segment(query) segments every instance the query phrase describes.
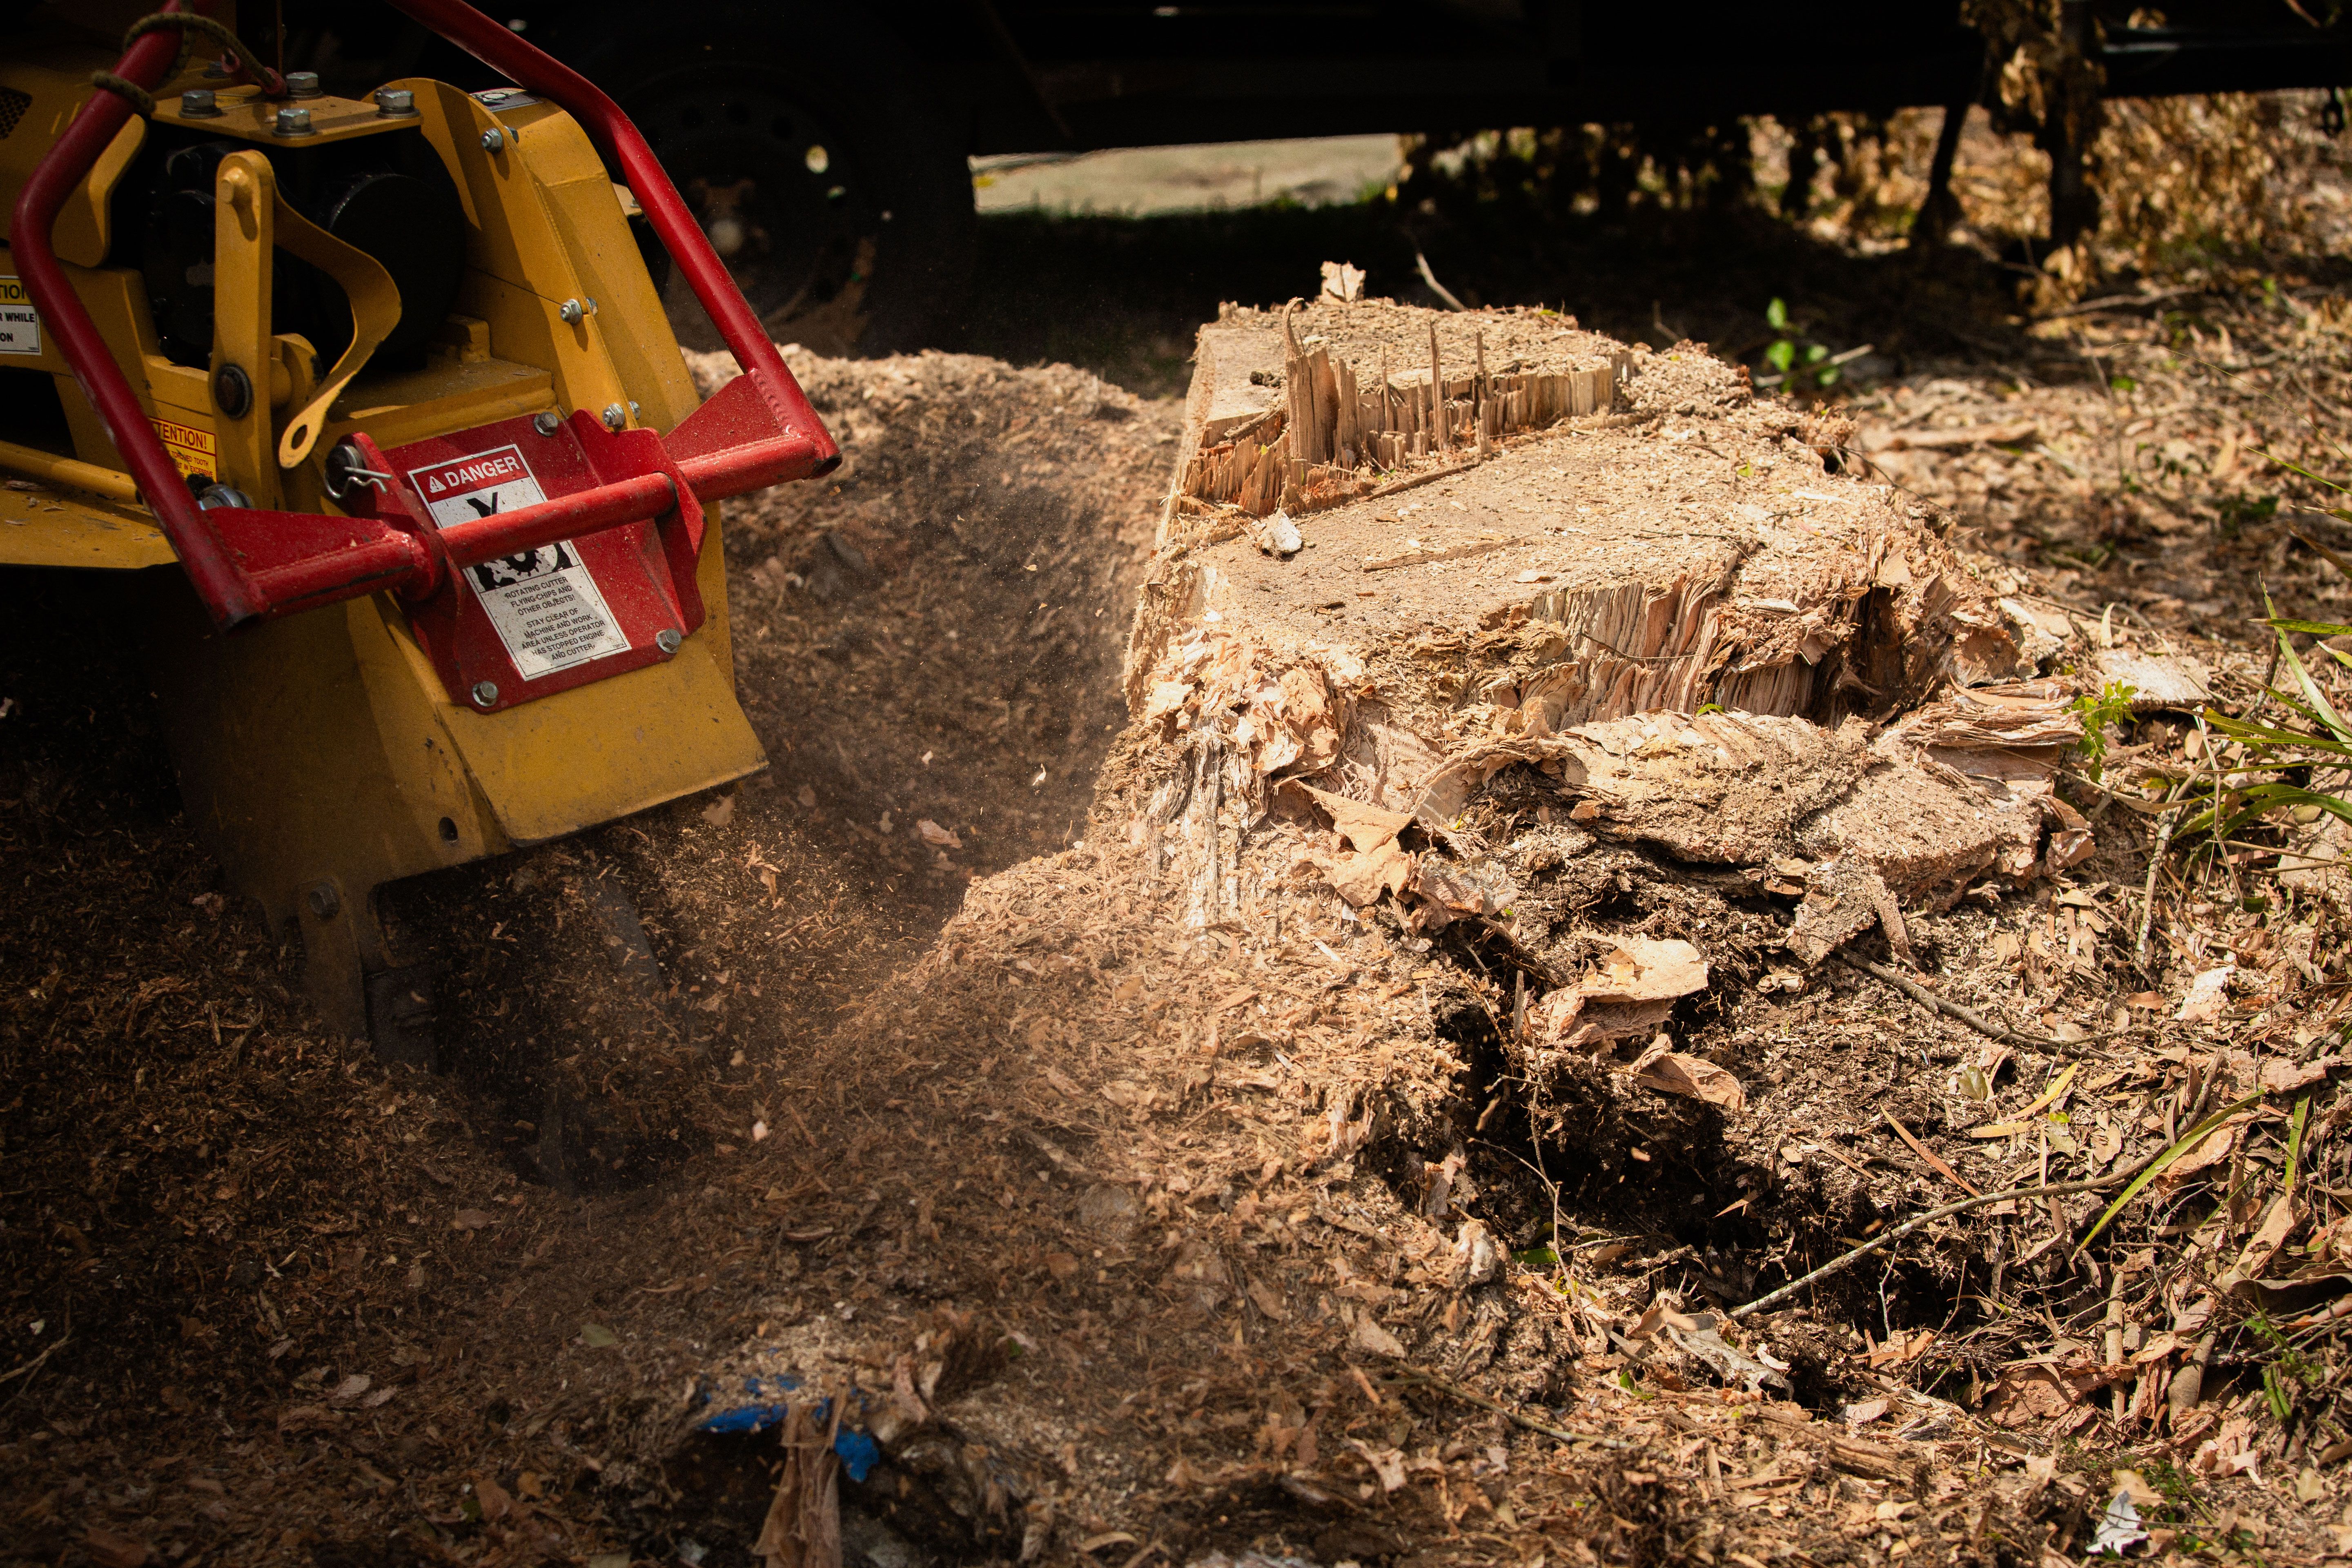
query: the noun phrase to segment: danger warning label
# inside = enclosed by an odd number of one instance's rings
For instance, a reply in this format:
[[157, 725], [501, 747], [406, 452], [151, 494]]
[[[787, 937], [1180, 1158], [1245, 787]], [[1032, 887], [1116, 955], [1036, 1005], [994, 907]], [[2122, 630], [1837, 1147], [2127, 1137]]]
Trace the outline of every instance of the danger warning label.
[[16, 277], [0, 277], [0, 353], [38, 356], [42, 352], [40, 317], [28, 293]]
[[[630, 645], [571, 542], [565, 541], [467, 567], [464, 573], [522, 678], [530, 679], [627, 649]], [[411, 470], [407, 477], [440, 528], [537, 505], [547, 499], [517, 446], [510, 445]]]

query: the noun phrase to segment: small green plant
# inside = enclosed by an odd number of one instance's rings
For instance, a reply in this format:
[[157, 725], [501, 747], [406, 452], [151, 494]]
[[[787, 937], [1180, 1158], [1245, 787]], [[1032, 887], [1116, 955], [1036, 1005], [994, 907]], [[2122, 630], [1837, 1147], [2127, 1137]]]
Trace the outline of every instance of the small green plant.
[[2107, 681], [2096, 695], [2086, 693], [2074, 699], [2068, 709], [2081, 717], [2084, 733], [2074, 748], [2087, 776], [2095, 783], [2101, 781], [2108, 742], [2107, 730], [2128, 720], [2137, 688], [2124, 682]]
[[1778, 336], [1765, 350], [1764, 361], [1777, 373], [1784, 384], [1793, 388], [1824, 389], [1835, 384], [1843, 373], [1837, 364], [1828, 363], [1829, 351], [1820, 343], [1801, 344], [1790, 328], [1790, 316], [1783, 300], [1775, 296], [1766, 312], [1767, 322]]
[[[2322, 812], [2352, 823], [2352, 805], [2344, 795], [2352, 786], [2352, 728], [2321, 689], [2293, 643], [2296, 634], [2326, 638], [2352, 636], [2352, 626], [2280, 617], [2267, 602], [2269, 626], [2277, 640], [2279, 668], [2291, 678], [2293, 688], [2270, 687], [2266, 698], [2284, 710], [2288, 718], [2275, 724], [2252, 717], [2240, 721], [2209, 709], [2203, 721], [2210, 731], [2246, 748], [2246, 763], [2225, 776], [2209, 776], [2200, 807], [2181, 824], [2183, 833], [2206, 835], [2217, 844], [2234, 845], [2240, 834], [2263, 818], [2280, 813], [2315, 822]], [[2352, 658], [2323, 642], [2319, 648], [2339, 664], [2352, 668]]]

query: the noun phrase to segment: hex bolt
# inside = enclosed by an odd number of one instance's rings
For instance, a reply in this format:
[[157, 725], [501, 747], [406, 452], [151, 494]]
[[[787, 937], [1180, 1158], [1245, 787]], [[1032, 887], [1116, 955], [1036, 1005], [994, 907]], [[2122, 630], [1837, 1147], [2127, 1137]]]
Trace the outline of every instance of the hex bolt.
[[636, 400], [629, 400], [627, 404], [628, 415], [633, 420], [641, 416], [641, 405]]
[[413, 90], [404, 89], [383, 89], [373, 95], [381, 117], [407, 117], [417, 115]]
[[224, 508], [249, 509], [253, 503], [245, 492], [226, 485], [213, 483], [206, 488], [197, 499], [198, 509], [206, 510]]
[[222, 112], [217, 103], [215, 91], [211, 89], [191, 89], [181, 94], [180, 113], [183, 118], [205, 118], [219, 117]]
[[566, 299], [559, 308], [559, 316], [566, 324], [579, 325], [588, 313], [580, 299]]
[[480, 139], [480, 144], [485, 151], [495, 153], [503, 150], [505, 143], [505, 137], [499, 129], [494, 128], [484, 132]]
[[681, 633], [675, 629], [666, 628], [657, 633], [655, 639], [656, 645], [661, 653], [667, 655], [675, 654], [682, 645], [683, 638]]
[[308, 137], [315, 134], [310, 110], [291, 107], [281, 107], [276, 113], [274, 130], [278, 136], [289, 138]]
[[284, 80], [289, 95], [296, 99], [316, 98], [321, 96], [320, 81], [317, 72], [296, 71], [286, 74]]
[[471, 689], [472, 700], [479, 707], [486, 710], [495, 706], [499, 699], [499, 689], [494, 682], [484, 680], [476, 683]]
[[552, 411], [540, 413], [533, 418], [533, 427], [541, 437], [554, 437], [561, 428], [562, 422], [561, 416]]
[[321, 920], [331, 918], [340, 910], [340, 898], [333, 885], [321, 883], [313, 886], [308, 892], [307, 902], [313, 915]]
[[627, 413], [620, 403], [610, 404], [603, 412], [602, 419], [608, 430], [617, 432], [625, 426]]

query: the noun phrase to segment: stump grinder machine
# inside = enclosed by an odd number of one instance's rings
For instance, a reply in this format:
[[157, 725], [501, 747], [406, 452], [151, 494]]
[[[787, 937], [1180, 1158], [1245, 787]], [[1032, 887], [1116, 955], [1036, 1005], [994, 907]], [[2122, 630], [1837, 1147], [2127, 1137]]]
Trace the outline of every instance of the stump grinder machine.
[[[726, 619], [719, 500], [835, 468], [839, 452], [638, 131], [596, 87], [461, 0], [393, 0], [513, 84], [471, 94], [430, 79], [392, 80], [363, 100], [321, 95], [315, 77], [274, 71], [236, 37], [232, 17], [175, 1], [133, 23], [121, 56], [75, 30], [95, 6], [19, 12], [0, 61], [0, 184], [10, 212], [0, 276], [0, 564], [119, 574], [124, 634], [143, 637], [187, 812], [237, 892], [257, 899], [279, 931], [299, 925], [309, 988], [329, 1022], [394, 1058], [429, 1055], [426, 981], [387, 942], [375, 895], [384, 883], [569, 834], [760, 770], [765, 758], [736, 700]], [[659, 242], [744, 371], [700, 403], [649, 276], [644, 244]]]

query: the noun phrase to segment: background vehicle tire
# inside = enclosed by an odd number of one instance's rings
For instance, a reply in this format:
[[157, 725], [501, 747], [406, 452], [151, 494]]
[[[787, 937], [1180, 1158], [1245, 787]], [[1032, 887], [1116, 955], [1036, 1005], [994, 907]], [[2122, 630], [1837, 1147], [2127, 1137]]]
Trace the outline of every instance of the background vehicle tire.
[[[977, 232], [961, 125], [924, 100], [919, 75], [899, 53], [854, 23], [803, 17], [790, 54], [776, 48], [772, 26], [754, 32], [734, 23], [714, 41], [675, 47], [650, 58], [617, 42], [574, 56], [574, 64], [609, 90], [645, 134], [774, 339], [830, 354], [878, 354], [952, 344], [963, 325]], [[656, 278], [682, 343], [699, 350], [722, 346], [690, 291], [674, 272], [664, 278], [656, 246]]]

